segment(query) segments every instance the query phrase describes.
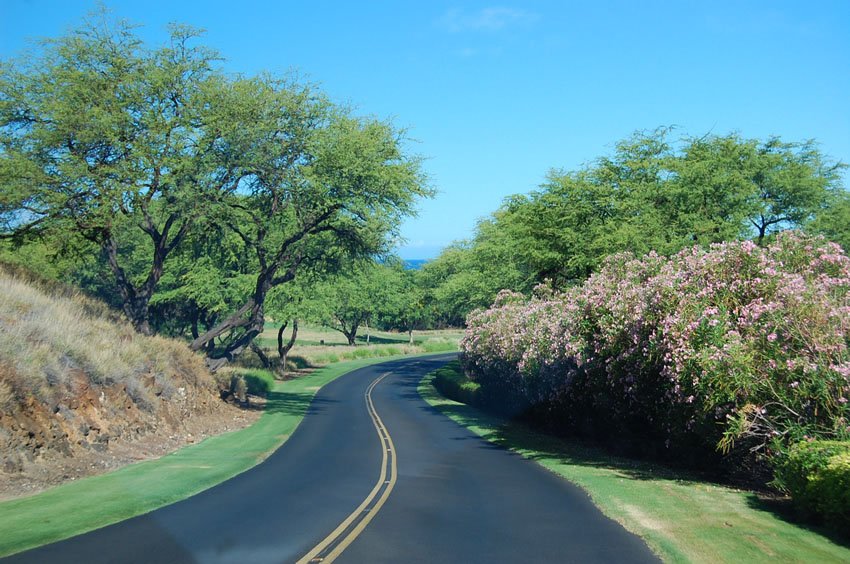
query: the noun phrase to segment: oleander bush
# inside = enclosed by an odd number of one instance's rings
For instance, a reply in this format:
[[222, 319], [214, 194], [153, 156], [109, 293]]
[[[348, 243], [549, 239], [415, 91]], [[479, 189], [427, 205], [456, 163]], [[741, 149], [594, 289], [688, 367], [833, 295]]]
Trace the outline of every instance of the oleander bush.
[[652, 253], [639, 259], [627, 254], [614, 255], [581, 286], [559, 293], [541, 287], [531, 299], [504, 291], [489, 310], [471, 313], [461, 346], [464, 366], [471, 378], [482, 385], [481, 396], [499, 409], [532, 415], [543, 422], [577, 432], [589, 432], [607, 439], [641, 443], [641, 447], [678, 457], [693, 455], [736, 465], [762, 467], [789, 446], [807, 438], [847, 439], [850, 435], [848, 400], [850, 396], [850, 261], [837, 244], [796, 232], [783, 232], [764, 248], [748, 241], [689, 248], [667, 259]]

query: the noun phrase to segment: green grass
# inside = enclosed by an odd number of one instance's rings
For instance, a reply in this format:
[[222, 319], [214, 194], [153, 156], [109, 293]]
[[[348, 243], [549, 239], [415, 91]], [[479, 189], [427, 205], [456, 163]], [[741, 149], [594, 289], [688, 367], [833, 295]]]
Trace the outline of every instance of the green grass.
[[[329, 366], [304, 377], [284, 382], [274, 382], [264, 413], [258, 421], [246, 429], [210, 438], [161, 458], [134, 464], [113, 472], [68, 483], [35, 495], [0, 503], [0, 556], [4, 556], [105, 526], [155, 509], [194, 495], [252, 467], [265, 459], [290, 436], [302, 419], [316, 391], [325, 384], [350, 371], [377, 362], [373, 360], [360, 360]], [[269, 379], [255, 371], [251, 373], [256, 380], [267, 383]]]
[[[428, 353], [457, 351], [459, 341], [463, 334], [463, 330], [440, 330], [414, 331], [413, 345], [409, 343], [409, 336], [405, 333], [379, 331], [370, 328], [370, 344], [366, 345], [366, 330], [362, 327], [357, 339], [357, 346], [351, 347], [341, 333], [325, 327], [308, 324], [300, 324], [295, 346], [288, 356], [288, 365], [292, 368], [317, 367], [348, 360]], [[277, 323], [267, 321], [264, 331], [257, 340], [258, 344], [267, 350], [267, 354], [273, 358], [277, 357]], [[286, 336], [288, 339], [290, 329], [286, 329]]]
[[[583, 488], [604, 513], [644, 539], [652, 549], [667, 562], [850, 562], [850, 548], [845, 541], [828, 537], [826, 532], [796, 524], [785, 519], [775, 506], [753, 493], [711, 483], [673, 471], [663, 466], [611, 456], [601, 450], [536, 432], [525, 426], [490, 415], [472, 407], [444, 398], [433, 386], [434, 373], [421, 381], [419, 392], [425, 400], [451, 418], [489, 441], [519, 453]], [[453, 370], [460, 371], [456, 363]]]
[[236, 372], [241, 373], [245, 380], [247, 388], [247, 392], [252, 395], [265, 396], [273, 392], [277, 384], [273, 375], [268, 370], [252, 369], [236, 369]]

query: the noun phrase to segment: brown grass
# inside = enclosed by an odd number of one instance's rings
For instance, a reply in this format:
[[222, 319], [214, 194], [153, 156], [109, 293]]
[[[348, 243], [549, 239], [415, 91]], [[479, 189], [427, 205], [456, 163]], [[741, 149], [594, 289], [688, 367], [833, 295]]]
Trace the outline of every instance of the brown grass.
[[112, 469], [142, 459], [159, 456], [212, 435], [248, 425], [260, 415], [222, 403], [217, 386], [200, 356], [191, 352], [183, 341], [138, 335], [119, 313], [61, 283], [38, 280], [35, 275], [0, 266], [0, 499], [27, 495], [64, 481]]
[[164, 394], [174, 393], [173, 381], [196, 385], [211, 382], [200, 358], [188, 351], [182, 344], [164, 338], [139, 336], [131, 326], [105, 305], [59, 284], [27, 280], [19, 273], [12, 274], [5, 268], [0, 268], [0, 391], [0, 402], [9, 401], [10, 394], [20, 400], [30, 395], [41, 401], [49, 401], [58, 389], [70, 387], [73, 375], [82, 372], [96, 385], [123, 384], [138, 405], [150, 403], [142, 376], [151, 377]]

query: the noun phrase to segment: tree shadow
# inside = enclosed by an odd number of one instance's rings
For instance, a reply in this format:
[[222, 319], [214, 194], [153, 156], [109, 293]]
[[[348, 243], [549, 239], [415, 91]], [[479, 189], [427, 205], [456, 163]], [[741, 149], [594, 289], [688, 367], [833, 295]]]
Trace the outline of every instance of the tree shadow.
[[[404, 336], [399, 336], [399, 338], [384, 337], [373, 335], [369, 336], [369, 344], [408, 344], [408, 337]], [[355, 340], [359, 343], [366, 343], [367, 341], [366, 336], [362, 335], [358, 335]], [[418, 344], [417, 340], [414, 339], [414, 344]]]
[[323, 411], [328, 404], [339, 403], [335, 400], [331, 400], [317, 397], [311, 392], [287, 392], [273, 391], [268, 394], [266, 403], [265, 412], [272, 414], [299, 415], [305, 413], [317, 413]]
[[611, 470], [621, 477], [633, 480], [669, 480], [681, 483], [712, 483], [718, 485], [726, 485], [715, 477], [692, 470], [669, 467], [658, 462], [626, 457], [613, 454], [597, 442], [590, 439], [549, 435], [522, 422], [490, 413], [469, 405], [452, 403], [435, 406], [437, 410], [465, 426], [474, 428], [485, 439], [505, 449], [514, 451], [531, 460], [553, 459], [563, 464], [597, 468]]
[[[480, 433], [483, 438], [502, 448], [519, 453], [526, 458], [534, 461], [555, 460], [564, 464], [611, 470], [623, 479], [647, 481], [652, 480], [668, 480], [683, 484], [711, 484], [723, 487], [735, 487], [710, 474], [668, 466], [656, 461], [628, 458], [613, 454], [598, 443], [590, 440], [549, 435], [524, 423], [499, 416], [465, 404], [446, 403], [433, 406], [426, 403], [427, 408], [435, 409], [459, 423]], [[781, 520], [798, 527], [820, 535], [840, 546], [850, 548], [850, 537], [847, 532], [839, 531], [810, 522], [798, 513], [789, 498], [767, 492], [745, 491], [746, 505], [752, 509], [768, 513]], [[431, 393], [440, 398], [439, 393], [434, 389]]]
[[317, 368], [306, 358], [301, 356], [295, 355], [288, 355], [287, 360], [287, 369], [302, 370], [313, 368]]

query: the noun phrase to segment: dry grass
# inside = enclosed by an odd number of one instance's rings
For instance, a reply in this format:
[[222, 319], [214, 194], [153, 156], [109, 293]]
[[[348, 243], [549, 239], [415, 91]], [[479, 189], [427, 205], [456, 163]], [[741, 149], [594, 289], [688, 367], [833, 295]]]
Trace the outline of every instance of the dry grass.
[[63, 284], [39, 280], [32, 274], [0, 266], [0, 498], [24, 495], [73, 479], [113, 468], [143, 458], [159, 456], [203, 437], [247, 424], [253, 418], [222, 402], [216, 385], [199, 355], [192, 354], [184, 342], [138, 335], [119, 313]]
[[90, 299], [71, 289], [60, 285], [25, 279], [20, 273], [12, 273], [5, 267], [0, 269], [0, 385], [0, 403], [32, 397], [47, 402], [60, 390], [71, 388], [75, 374], [84, 374], [94, 384], [104, 385], [115, 384], [124, 385], [135, 402], [141, 406], [149, 403], [147, 387], [141, 380], [142, 376], [152, 377], [165, 396], [174, 389], [173, 380], [196, 386], [206, 374], [202, 361], [179, 343], [157, 337], [144, 337], [136, 334], [132, 327], [102, 303]]

